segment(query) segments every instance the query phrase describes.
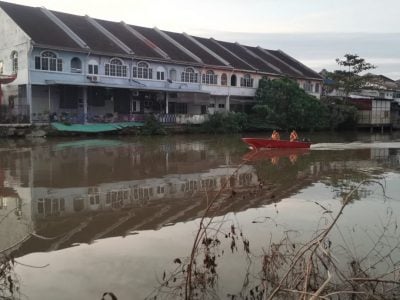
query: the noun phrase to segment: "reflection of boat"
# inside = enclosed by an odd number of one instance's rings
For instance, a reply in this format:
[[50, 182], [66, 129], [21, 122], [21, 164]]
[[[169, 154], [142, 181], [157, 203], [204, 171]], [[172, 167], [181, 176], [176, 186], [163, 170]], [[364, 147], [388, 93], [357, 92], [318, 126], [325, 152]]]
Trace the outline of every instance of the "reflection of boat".
[[95, 148], [102, 147], [100, 148], [109, 147], [115, 147], [119, 146], [124, 145], [124, 143], [120, 141], [113, 140], [95, 139], [91, 139], [89, 140], [82, 140], [69, 142], [61, 143], [57, 144], [55, 147], [56, 150], [60, 150], [68, 148], [79, 148], [84, 147], [91, 148]]
[[12, 82], [16, 79], [16, 75], [15, 74], [13, 75], [0, 75], [0, 84], [7, 84]]
[[268, 159], [275, 159], [281, 157], [289, 157], [289, 158], [306, 154], [307, 154], [311, 151], [307, 148], [292, 148], [294, 149], [286, 148], [280, 149], [274, 148], [276, 149], [272, 149], [258, 150], [256, 149], [249, 152], [244, 155], [243, 155], [242, 159], [245, 160], [250, 161]]
[[253, 149], [270, 148], [310, 148], [311, 142], [296, 141], [292, 142], [287, 140], [275, 140], [263, 138], [242, 138], [243, 141], [247, 144]]

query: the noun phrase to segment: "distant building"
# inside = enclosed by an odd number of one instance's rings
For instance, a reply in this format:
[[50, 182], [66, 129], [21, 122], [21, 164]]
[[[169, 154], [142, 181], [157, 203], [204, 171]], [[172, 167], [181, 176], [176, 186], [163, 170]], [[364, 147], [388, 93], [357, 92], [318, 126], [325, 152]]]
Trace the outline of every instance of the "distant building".
[[361, 127], [390, 127], [391, 125], [391, 99], [378, 98], [363, 96], [349, 95], [349, 102], [356, 106], [358, 110], [358, 125]]
[[189, 123], [193, 116], [200, 123], [207, 114], [219, 111], [247, 111], [254, 103], [255, 92], [261, 77], [271, 78], [290, 77], [310, 94], [319, 98], [323, 81], [320, 75], [280, 50], [271, 50], [193, 36], [187, 34], [164, 31], [157, 28], [147, 28], [124, 23], [95, 19], [88, 16], [80, 16], [39, 8], [0, 2], [0, 74], [17, 74], [14, 82], [2, 85], [3, 94], [1, 100], [0, 123], [13, 122], [46, 123], [53, 119], [67, 118], [74, 122], [111, 122], [117, 120], [142, 120], [147, 113], [156, 113], [164, 122], [177, 122], [177, 115], [186, 115], [192, 117], [182, 119]]
[[[358, 125], [361, 127], [368, 127], [372, 128], [377, 127], [383, 128], [388, 127], [400, 128], [400, 110], [399, 106], [400, 102], [400, 87], [394, 80], [382, 75], [377, 75], [369, 73], [362, 76], [368, 76], [368, 81], [363, 88], [357, 91], [352, 91], [348, 96], [348, 100], [358, 108]], [[346, 96], [343, 90], [335, 88], [335, 82], [329, 76], [327, 71], [324, 70], [319, 73], [324, 77], [324, 85], [322, 94], [325, 96], [344, 99]]]

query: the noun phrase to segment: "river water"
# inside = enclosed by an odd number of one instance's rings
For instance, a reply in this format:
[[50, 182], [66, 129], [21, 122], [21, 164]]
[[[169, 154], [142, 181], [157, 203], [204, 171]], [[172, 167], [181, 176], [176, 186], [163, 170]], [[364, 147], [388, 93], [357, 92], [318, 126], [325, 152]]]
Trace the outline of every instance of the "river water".
[[[258, 269], [257, 259], [271, 240], [279, 240], [290, 231], [293, 239], [306, 240], [328, 223], [327, 212], [337, 212], [347, 195], [360, 184], [340, 218], [337, 232], [332, 238], [332, 243], [346, 249], [347, 257], [366, 254], [384, 228], [392, 228], [395, 236], [400, 202], [400, 133], [372, 134], [354, 132], [345, 134], [325, 133], [308, 134], [313, 143], [309, 151], [267, 151], [252, 153], [241, 141], [239, 136], [210, 136], [122, 137], [118, 138], [7, 140], [0, 141], [0, 252], [15, 257], [16, 263], [11, 273], [14, 279], [15, 299], [101, 299], [104, 292], [112, 292], [120, 299], [143, 299], [149, 296], [166, 296], [156, 291], [163, 277], [177, 267], [177, 259], [188, 257], [205, 208], [212, 202], [207, 217], [213, 217], [211, 228], [222, 235], [217, 269], [218, 283], [215, 288], [215, 298], [224, 298], [241, 293], [249, 260], [239, 238], [234, 246], [226, 235], [233, 228], [249, 241], [254, 273]], [[0, 291], [0, 295], [7, 295], [7, 289]]]

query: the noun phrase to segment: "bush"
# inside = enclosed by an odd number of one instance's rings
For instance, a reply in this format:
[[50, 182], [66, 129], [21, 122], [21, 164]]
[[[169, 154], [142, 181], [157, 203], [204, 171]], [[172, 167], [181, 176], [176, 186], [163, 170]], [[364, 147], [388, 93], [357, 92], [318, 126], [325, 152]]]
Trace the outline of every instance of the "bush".
[[146, 119], [142, 128], [142, 129], [141, 133], [145, 135], [165, 135], [166, 133], [166, 131], [162, 124], [158, 121], [154, 115], [149, 115]]
[[201, 131], [208, 133], [214, 133], [212, 134], [222, 133], [227, 134], [240, 132], [247, 128], [248, 121], [247, 119], [247, 115], [243, 113], [239, 113], [231, 112], [221, 113], [217, 112], [209, 116], [208, 120], [204, 122], [201, 126]]
[[350, 104], [345, 103], [341, 100], [337, 99], [334, 99], [330, 97], [325, 97], [320, 100], [325, 105], [327, 110], [329, 113], [329, 126], [331, 130], [338, 129], [353, 129], [357, 124], [358, 119], [357, 114], [357, 108]]

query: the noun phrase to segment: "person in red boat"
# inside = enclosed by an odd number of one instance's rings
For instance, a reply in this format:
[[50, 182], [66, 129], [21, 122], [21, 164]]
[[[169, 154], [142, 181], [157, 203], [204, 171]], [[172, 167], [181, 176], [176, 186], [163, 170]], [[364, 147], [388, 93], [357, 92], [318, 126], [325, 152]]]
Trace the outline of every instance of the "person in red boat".
[[274, 140], [280, 140], [280, 136], [278, 132], [275, 130], [272, 132], [271, 139]]
[[299, 137], [298, 139], [298, 135], [296, 131], [294, 129], [290, 134], [290, 140], [291, 142], [296, 141], [298, 141]]

